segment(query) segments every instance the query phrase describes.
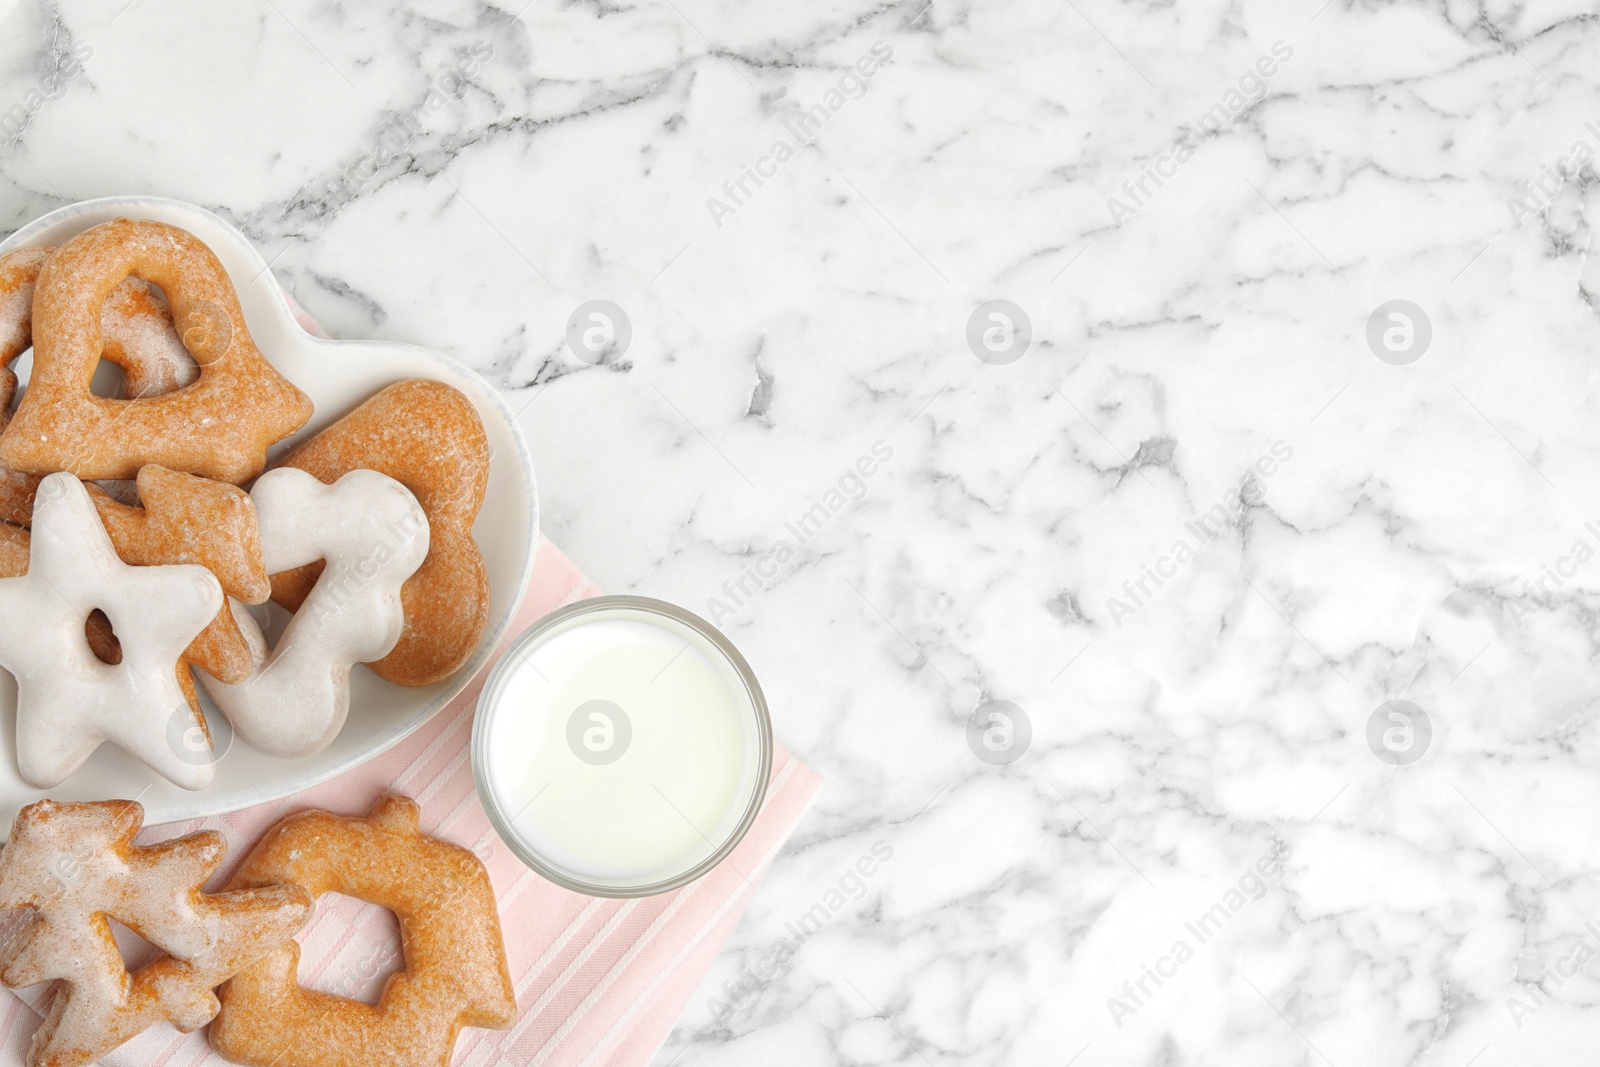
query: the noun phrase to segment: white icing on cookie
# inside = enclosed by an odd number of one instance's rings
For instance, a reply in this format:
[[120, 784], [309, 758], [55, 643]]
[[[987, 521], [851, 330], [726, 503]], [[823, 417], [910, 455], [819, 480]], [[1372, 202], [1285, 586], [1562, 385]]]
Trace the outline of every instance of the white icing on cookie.
[[[71, 474], [57, 473], [42, 480], [35, 499], [28, 571], [0, 583], [0, 664], [18, 679], [17, 744], [19, 770], [26, 781], [38, 788], [54, 787], [76, 770], [103, 741], [113, 742], [182, 788], [201, 789], [214, 778], [209, 751], [199, 754], [172, 739], [187, 737], [196, 721], [177, 679], [178, 657], [223, 606], [219, 581], [198, 565], [128, 566], [117, 556], [84, 486]], [[104, 611], [121, 641], [122, 659], [118, 665], [103, 664], [92, 651], [85, 636], [85, 620], [96, 607]]]
[[[159, 1022], [190, 1033], [210, 1020], [220, 1007], [212, 989], [256, 960], [279, 949], [306, 921], [314, 905], [307, 889], [287, 883], [213, 895], [200, 890], [227, 855], [223, 834], [209, 829], [152, 845], [133, 845], [144, 815], [140, 805], [129, 801], [66, 803], [42, 800], [21, 809], [0, 858], [0, 906], [28, 911], [0, 953], [0, 980], [15, 988], [53, 981], [57, 987], [29, 1047], [26, 1062], [37, 1067], [111, 1062], [109, 1052]], [[128, 926], [168, 954], [129, 973], [108, 918]], [[133, 1058], [150, 1063], [150, 1053]]]
[[253, 677], [231, 686], [198, 671], [201, 683], [244, 740], [271, 755], [300, 758], [322, 750], [337, 736], [348, 714], [352, 665], [383, 658], [398, 642], [405, 619], [399, 589], [426, 558], [430, 536], [426, 515], [412, 494], [396, 480], [366, 469], [348, 472], [330, 487], [304, 471], [283, 467], [260, 476], [250, 494], [256, 509], [264, 561], [269, 575], [324, 559], [326, 565], [313, 590], [270, 651], [254, 620], [237, 604], [233, 612], [259, 660]]

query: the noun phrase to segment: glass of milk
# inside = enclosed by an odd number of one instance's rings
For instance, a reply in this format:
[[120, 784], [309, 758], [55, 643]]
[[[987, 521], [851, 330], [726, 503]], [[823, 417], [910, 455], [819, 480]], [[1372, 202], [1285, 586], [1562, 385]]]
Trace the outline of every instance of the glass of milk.
[[704, 874], [730, 853], [751, 825], [764, 797], [772, 759], [771, 728], [764, 697], [745, 659], [712, 625], [673, 604], [638, 596], [604, 596], [576, 602], [545, 617], [513, 641], [484, 684], [474, 723], [472, 758], [479, 795], [497, 832], [519, 858], [552, 882], [582, 893], [610, 897], [642, 896], [673, 890]]

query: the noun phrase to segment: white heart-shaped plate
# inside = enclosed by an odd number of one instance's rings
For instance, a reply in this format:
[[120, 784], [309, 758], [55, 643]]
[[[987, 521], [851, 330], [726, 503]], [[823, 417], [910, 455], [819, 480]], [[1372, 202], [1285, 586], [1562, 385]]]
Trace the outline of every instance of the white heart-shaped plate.
[[[193, 232], [217, 254], [234, 282], [252, 338], [273, 366], [312, 398], [316, 411], [298, 441], [337, 420], [382, 387], [409, 378], [439, 379], [464, 393], [479, 411], [492, 451], [488, 491], [472, 531], [487, 565], [490, 591], [489, 625], [472, 659], [450, 679], [424, 688], [393, 686], [359, 665], [353, 671], [351, 708], [345, 728], [329, 747], [309, 758], [290, 760], [268, 756], [235, 739], [225, 718], [201, 695], [219, 758], [213, 785], [193, 792], [174, 786], [113, 745], [105, 744], [61, 785], [44, 792], [31, 787], [18, 774], [15, 756], [15, 685], [10, 675], [0, 670], [0, 835], [7, 833], [17, 808], [47, 795], [58, 800], [137, 798], [145, 807], [147, 824], [157, 824], [222, 814], [305, 790], [372, 758], [403, 739], [444, 707], [486, 663], [518, 608], [530, 578], [538, 537], [537, 499], [531, 460], [513, 415], [494, 388], [458, 361], [427, 349], [395, 343], [334, 341], [311, 336], [296, 322], [266, 262], [241, 232], [213, 213], [186, 203], [151, 197], [116, 197], [86, 201], [49, 213], [0, 242], [0, 254], [22, 247], [60, 244], [89, 227], [120, 217], [161, 221]], [[31, 364], [31, 352], [12, 364], [24, 382]], [[27, 625], [27, 620], [2, 619], [0, 625]]]

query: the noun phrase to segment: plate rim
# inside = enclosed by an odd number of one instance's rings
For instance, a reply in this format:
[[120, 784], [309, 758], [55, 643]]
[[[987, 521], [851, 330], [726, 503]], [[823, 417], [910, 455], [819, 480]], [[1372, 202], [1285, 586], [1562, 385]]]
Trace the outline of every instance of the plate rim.
[[[305, 776], [279, 779], [281, 784], [263, 790], [261, 782], [254, 783], [257, 797], [245, 803], [197, 804], [177, 814], [163, 814], [158, 825], [226, 815], [310, 790], [375, 759], [429, 723], [462, 692], [487, 665], [503, 640], [507, 638], [524, 601], [542, 541], [540, 507], [532, 458], [516, 417], [497, 388], [474, 369], [442, 352], [412, 343], [366, 339], [344, 340], [316, 336], [305, 329], [289, 307], [289, 294], [279, 285], [268, 264], [252, 240], [232, 222], [206, 207], [173, 198], [133, 194], [105, 196], [66, 204], [41, 215], [0, 240], [0, 255], [28, 245], [39, 234], [57, 225], [68, 216], [102, 215], [88, 224], [92, 226], [124, 213], [133, 218], [153, 208], [203, 217], [228, 235], [259, 271], [244, 284], [230, 274], [230, 279], [241, 292], [264, 277], [270, 280], [273, 299], [267, 302], [272, 314], [302, 342], [322, 350], [349, 346], [401, 349], [447, 368], [453, 375], [476, 382], [495, 409], [514, 443], [518, 468], [531, 508], [528, 543], [523, 553], [521, 573], [502, 618], [488, 621], [480, 645], [471, 658], [450, 678], [428, 707], [380, 742], [354, 753], [345, 759]], [[210, 787], [189, 793], [201, 802]], [[0, 840], [9, 833], [9, 826], [0, 826]]]

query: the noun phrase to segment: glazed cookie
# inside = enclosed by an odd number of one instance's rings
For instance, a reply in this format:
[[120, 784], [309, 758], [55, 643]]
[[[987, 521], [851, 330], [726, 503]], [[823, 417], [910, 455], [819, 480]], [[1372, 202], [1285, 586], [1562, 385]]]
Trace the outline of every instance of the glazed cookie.
[[[33, 296], [38, 272], [53, 252], [53, 247], [19, 249], [0, 257], [0, 365], [7, 366], [31, 346]], [[13, 374], [9, 379], [10, 391], [14, 395], [16, 380]]]
[[468, 850], [424, 835], [418, 829], [419, 809], [412, 799], [392, 794], [383, 797], [365, 820], [311, 810], [287, 818], [269, 831], [246, 859], [228, 887], [237, 891], [289, 882], [306, 888], [314, 897], [333, 891], [388, 908], [398, 918], [406, 969], [390, 977], [376, 1006], [302, 988], [296, 979], [300, 945], [292, 941], [242, 971], [217, 992], [223, 1007], [209, 1031], [212, 1045], [225, 1058], [255, 1067], [447, 1067], [461, 1027], [506, 1028], [513, 1020], [516, 1008], [493, 890], [482, 862]]
[[[0, 907], [31, 909], [31, 915], [0, 952], [0, 981], [14, 988], [55, 980], [61, 982], [28, 1052], [27, 1067], [80, 1067], [95, 1061], [160, 1020], [190, 1033], [214, 1017], [220, 1007], [212, 989], [252, 962], [280, 949], [306, 923], [313, 905], [309, 893], [297, 884], [271, 885], [212, 895], [199, 890], [224, 859], [227, 847], [221, 833], [205, 831], [147, 847], [131, 843], [142, 824], [144, 810], [135, 802], [58, 803], [45, 799], [19, 811], [0, 859]], [[107, 919], [117, 920], [166, 953], [129, 975]]]
[[[139, 471], [136, 485], [143, 507], [129, 507], [92, 488], [91, 497], [118, 555], [126, 563], [138, 566], [199, 564], [215, 575], [227, 596], [251, 605], [265, 602], [270, 592], [252, 499], [236, 486], [148, 465]], [[225, 682], [238, 682], [249, 676], [254, 666], [252, 650], [226, 604], [185, 651], [179, 666], [181, 683], [188, 662]], [[91, 630], [91, 641], [97, 656], [107, 663], [118, 662], [108, 644], [97, 642]]]
[[[490, 449], [478, 413], [463, 394], [442, 382], [418, 379], [400, 382], [385, 388], [282, 460], [279, 466], [300, 468], [329, 484], [351, 470], [366, 468], [391, 476], [411, 491], [427, 514], [432, 537], [428, 557], [402, 590], [406, 624], [399, 641], [388, 655], [369, 666], [380, 676], [402, 686], [426, 686], [450, 676], [472, 656], [487, 623], [489, 592], [486, 571], [471, 529], [487, 488]], [[296, 611], [318, 578], [319, 568], [316, 564], [289, 572], [272, 574], [273, 600]]]
[[37, 476], [0, 468], [0, 520], [23, 526], [30, 522], [34, 498], [39, 480]]
[[[32, 301], [37, 273], [53, 250], [48, 248], [22, 249], [0, 257], [0, 432], [7, 426], [19, 382], [10, 364], [32, 345]], [[7, 469], [0, 469], [0, 520], [25, 525], [30, 521], [33, 499], [40, 478]]]
[[[156, 299], [147, 283], [131, 277], [116, 288], [106, 302], [103, 318], [104, 349], [101, 356], [119, 365], [124, 373], [124, 396], [151, 395], [183, 386], [198, 377], [198, 367], [183, 348], [165, 304]], [[5, 429], [19, 383], [9, 365], [32, 345], [32, 308], [37, 274], [55, 249], [43, 247], [18, 250], [0, 257], [0, 432]], [[0, 520], [27, 525], [38, 476], [0, 469]]]
[[287, 757], [305, 756], [321, 750], [336, 737], [348, 714], [351, 670], [356, 663], [379, 659], [393, 648], [403, 626], [401, 587], [428, 554], [430, 532], [427, 518], [413, 495], [396, 480], [370, 470], [352, 471], [328, 486], [301, 470], [281, 467], [260, 477], [252, 490], [264, 561], [268, 572], [287, 570], [318, 560], [327, 563], [310, 594], [302, 603], [269, 653], [259, 627], [241, 608], [233, 613], [254, 650], [257, 670], [248, 678], [230, 686], [202, 671], [201, 683], [244, 740], [267, 753]]
[[[132, 398], [169, 392], [192, 383], [199, 378], [199, 368], [185, 348], [174, 326], [169, 308], [146, 281], [130, 276], [115, 288], [105, 302], [102, 315], [104, 346], [101, 356], [119, 366], [124, 376], [123, 396]], [[18, 250], [0, 257], [0, 364], [8, 365], [31, 346], [33, 299], [38, 273], [55, 250], [49, 246]], [[7, 381], [10, 391], [5, 406], [7, 416], [17, 383], [14, 374]]]
[[[192, 711], [178, 681], [177, 658], [225, 604], [221, 589], [211, 571], [192, 565], [134, 567], [120, 561], [83, 484], [69, 474], [57, 473], [42, 480], [36, 501], [26, 574], [0, 579], [0, 617], [18, 621], [0, 629], [0, 664], [17, 679], [17, 759], [22, 777], [36, 788], [51, 788], [73, 773], [103, 741], [111, 741], [183, 788], [201, 789], [213, 779], [213, 763], [171, 742], [205, 720]], [[85, 620], [96, 607], [103, 610], [121, 638], [121, 663], [109, 666], [94, 655], [85, 633]]]
[[[90, 485], [89, 493], [117, 554], [124, 563], [140, 566], [194, 563], [205, 567], [219, 579], [224, 593], [247, 603], [265, 602], [269, 589], [250, 498], [237, 487], [151, 466], [141, 469], [138, 482], [146, 507], [124, 506]], [[190, 644], [177, 662], [178, 679], [197, 715], [200, 709], [188, 667], [191, 663], [228, 682], [247, 678], [254, 666], [253, 651], [226, 605]], [[27, 573], [27, 531], [0, 526], [0, 547], [0, 578]], [[98, 608], [90, 614], [86, 632], [92, 650], [100, 661], [114, 665], [121, 662], [120, 645], [104, 612]]]
[[216, 576], [227, 594], [249, 604], [265, 603], [271, 591], [258, 534], [254, 505], [249, 495], [236, 486], [170, 470], [153, 464], [139, 470], [136, 483], [142, 507], [127, 506], [91, 488], [94, 504], [123, 561], [133, 565], [150, 566], [191, 562], [205, 567]]
[[[34, 366], [29, 387], [11, 423], [0, 436], [0, 465], [35, 475], [64, 469], [86, 479], [124, 479], [150, 462], [233, 483], [244, 483], [262, 472], [267, 447], [298, 429], [312, 414], [311, 400], [269, 366], [251, 339], [231, 281], [218, 258], [192, 234], [162, 223], [120, 219], [88, 229], [59, 248], [40, 268], [33, 298]], [[174, 393], [131, 400], [100, 398], [88, 389], [94, 368], [105, 348], [104, 311], [109, 296], [133, 274], [161, 288], [184, 345], [201, 370], [197, 382]]]
[[26, 572], [30, 541], [30, 535], [28, 530], [12, 523], [0, 520], [0, 577], [9, 577], [22, 574]]
[[119, 366], [124, 378], [122, 392], [124, 398], [153, 397], [175, 391], [199, 380], [200, 369], [185, 347], [174, 326], [168, 306], [156, 296], [150, 285], [137, 277], [130, 277], [115, 289], [107, 300], [103, 312], [104, 347], [102, 357]]
[[[107, 298], [103, 319], [106, 346], [101, 356], [122, 368], [123, 380], [120, 395], [126, 399], [164, 395], [193, 383], [199, 376], [199, 367], [189, 355], [173, 326], [168, 308], [153, 287], [136, 277], [130, 277]], [[130, 506], [139, 506], [134, 481], [106, 479], [97, 484], [112, 498]]]
[[[28, 529], [8, 522], [0, 521], [0, 579], [25, 575], [28, 569], [32, 535]], [[115, 637], [109, 620], [101, 609], [95, 608], [86, 619], [86, 636], [92, 651], [101, 662], [113, 665], [121, 663], [120, 645]], [[183, 670], [182, 660], [179, 660], [179, 672]]]

